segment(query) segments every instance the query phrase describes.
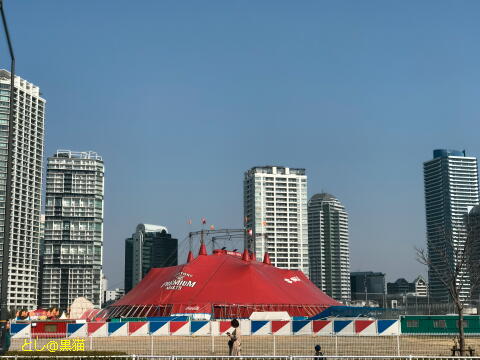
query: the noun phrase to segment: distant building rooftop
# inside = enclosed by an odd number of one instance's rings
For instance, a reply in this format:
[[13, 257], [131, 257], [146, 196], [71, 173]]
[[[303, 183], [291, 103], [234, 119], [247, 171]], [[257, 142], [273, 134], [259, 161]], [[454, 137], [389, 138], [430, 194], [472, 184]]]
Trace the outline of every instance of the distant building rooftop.
[[68, 150], [57, 150], [57, 151], [53, 157], [62, 158], [71, 158], [86, 159], [90, 159], [102, 161], [102, 157], [97, 154], [96, 152], [90, 151], [79, 152]]
[[333, 201], [337, 200], [338, 201], [333, 195], [326, 193], [320, 193], [312, 196], [310, 200], [313, 201], [313, 200], [326, 201]]
[[258, 166], [252, 167], [248, 172], [247, 170], [246, 174], [261, 173], [267, 174], [286, 175], [292, 174], [293, 175], [305, 175], [306, 172], [304, 168], [292, 168], [280, 166], [267, 165], [265, 166]]
[[457, 150], [445, 149], [435, 149], [433, 152], [433, 157], [436, 158], [442, 158], [450, 156], [457, 156], [464, 157], [466, 156], [465, 151], [466, 150], [461, 151]]
[[[36, 96], [40, 97], [41, 95], [39, 87], [24, 79], [17, 75], [15, 75], [15, 79], [14, 82], [16, 87], [33, 95]], [[10, 83], [10, 80], [11, 74], [8, 70], [2, 69], [0, 69], [0, 82], [5, 83]], [[44, 99], [41, 100], [45, 101]]]
[[155, 233], [164, 231], [167, 233], [168, 233], [168, 229], [164, 226], [149, 224], [139, 224], [137, 227], [137, 231], [143, 231], [147, 233]]
[[385, 276], [385, 273], [377, 272], [367, 271], [363, 271], [365, 272], [351, 272], [350, 275], [353, 276]]

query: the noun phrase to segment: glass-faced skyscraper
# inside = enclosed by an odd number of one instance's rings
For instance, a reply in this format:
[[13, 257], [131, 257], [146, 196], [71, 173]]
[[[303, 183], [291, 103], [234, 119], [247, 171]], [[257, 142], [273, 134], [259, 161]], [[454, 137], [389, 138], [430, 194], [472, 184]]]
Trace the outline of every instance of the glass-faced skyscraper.
[[308, 277], [308, 235], [307, 212], [307, 177], [304, 169], [299, 169], [276, 166], [266, 166], [262, 167], [255, 167], [244, 173], [244, 209], [245, 225], [250, 233], [247, 239], [247, 245], [251, 251], [255, 250], [256, 257], [260, 259], [267, 250], [273, 265], [281, 268], [296, 269], [302, 270]]
[[310, 280], [325, 293], [337, 300], [342, 301], [348, 301], [351, 299], [350, 292], [350, 269], [348, 225], [348, 215], [344, 207], [337, 198], [327, 193], [321, 193], [313, 196], [308, 203], [308, 235]]
[[139, 224], [131, 238], [125, 239], [125, 279], [124, 288], [126, 293], [139, 283], [148, 272], [153, 268], [167, 267], [177, 265], [178, 261], [178, 240], [172, 237], [168, 232], [167, 228], [159, 225], [143, 224]]
[[[473, 157], [467, 157], [464, 152], [453, 150], [438, 149], [433, 151], [433, 159], [424, 163], [424, 177], [428, 255], [432, 264], [429, 268], [429, 289], [432, 300], [438, 302], [448, 302], [450, 299], [447, 288], [443, 285], [437, 273], [447, 271], [448, 266], [454, 266], [457, 262], [455, 258], [455, 252], [464, 242], [466, 238], [466, 232], [465, 219], [470, 207], [479, 204], [478, 172], [477, 159]], [[467, 299], [470, 288], [465, 286], [460, 297]], [[465, 272], [464, 276], [469, 277]]]
[[58, 306], [62, 309], [67, 309], [76, 298], [85, 297], [99, 308], [101, 301], [102, 259], [103, 245], [104, 178], [104, 164], [102, 158], [94, 152], [74, 152], [66, 150], [60, 150], [53, 156], [48, 158], [47, 169], [45, 219], [41, 307]]
[[[9, 269], [7, 294], [7, 306], [12, 307], [34, 308], [37, 303], [39, 260], [42, 169], [43, 156], [45, 100], [42, 98], [39, 87], [17, 76], [15, 78], [15, 88], [13, 141], [11, 149], [8, 144], [10, 93], [10, 72], [0, 69], [0, 265], [6, 264], [3, 248], [5, 235], [6, 215], [10, 215], [10, 246], [8, 260]], [[11, 177], [11, 208], [6, 207], [7, 183], [7, 159], [9, 151], [13, 151], [13, 159]]]

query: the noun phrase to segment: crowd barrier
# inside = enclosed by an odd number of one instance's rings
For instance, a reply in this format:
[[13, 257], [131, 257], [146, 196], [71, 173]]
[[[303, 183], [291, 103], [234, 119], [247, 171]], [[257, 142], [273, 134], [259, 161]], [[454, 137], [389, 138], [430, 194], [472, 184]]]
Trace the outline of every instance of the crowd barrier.
[[[87, 337], [144, 336], [220, 336], [233, 331], [230, 321], [206, 321], [194, 320], [174, 321], [102, 322], [76, 323], [69, 323], [61, 329], [55, 329], [51, 334], [56, 337]], [[240, 320], [240, 324], [242, 335], [280, 335], [289, 336], [302, 335], [379, 336], [397, 335], [401, 333], [399, 320], [304, 320], [282, 321]], [[36, 330], [36, 324], [33, 320], [31, 323], [15, 323], [11, 325], [11, 334], [13, 338], [34, 337], [40, 332]], [[42, 330], [42, 337], [45, 337], [45, 331]]]

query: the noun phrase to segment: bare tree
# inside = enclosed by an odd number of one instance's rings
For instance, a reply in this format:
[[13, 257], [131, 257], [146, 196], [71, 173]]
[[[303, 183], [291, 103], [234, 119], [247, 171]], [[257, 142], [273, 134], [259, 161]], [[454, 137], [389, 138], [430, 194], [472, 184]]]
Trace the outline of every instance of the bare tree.
[[441, 246], [430, 246], [428, 250], [416, 248], [417, 261], [424, 265], [428, 266], [428, 271], [443, 284], [448, 291], [450, 298], [454, 305], [458, 316], [458, 340], [460, 355], [465, 356], [465, 343], [464, 314], [465, 306], [472, 300], [472, 294], [477, 293], [480, 285], [480, 249], [478, 243], [478, 238], [475, 242], [475, 234], [469, 223], [469, 217], [466, 215], [466, 232], [462, 232], [454, 238], [449, 232], [441, 231], [443, 240]]

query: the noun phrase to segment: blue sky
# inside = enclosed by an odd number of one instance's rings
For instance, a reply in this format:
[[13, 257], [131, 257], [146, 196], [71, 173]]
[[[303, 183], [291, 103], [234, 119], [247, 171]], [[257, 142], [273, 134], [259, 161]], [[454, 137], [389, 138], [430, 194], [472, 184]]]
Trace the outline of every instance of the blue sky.
[[415, 261], [414, 246], [425, 246], [425, 229], [422, 162], [431, 158], [433, 148], [467, 149], [467, 155], [480, 156], [480, 69], [479, 26], [480, 2], [474, 1], [127, 1], [4, 0], [17, 58], [17, 74], [40, 86], [47, 103], [45, 156], [53, 154], [56, 149], [95, 150], [104, 157], [106, 168], [105, 225], [105, 271], [112, 287], [123, 286], [123, 242], [141, 222], [164, 225], [182, 241], [190, 230], [186, 222], [189, 217], [199, 224], [202, 216], [217, 227], [240, 227], [242, 222], [242, 172], [255, 165], [273, 164], [307, 168], [309, 194], [328, 190], [344, 203], [350, 215], [351, 270], [384, 271], [389, 279], [404, 277], [410, 280], [425, 269]]

